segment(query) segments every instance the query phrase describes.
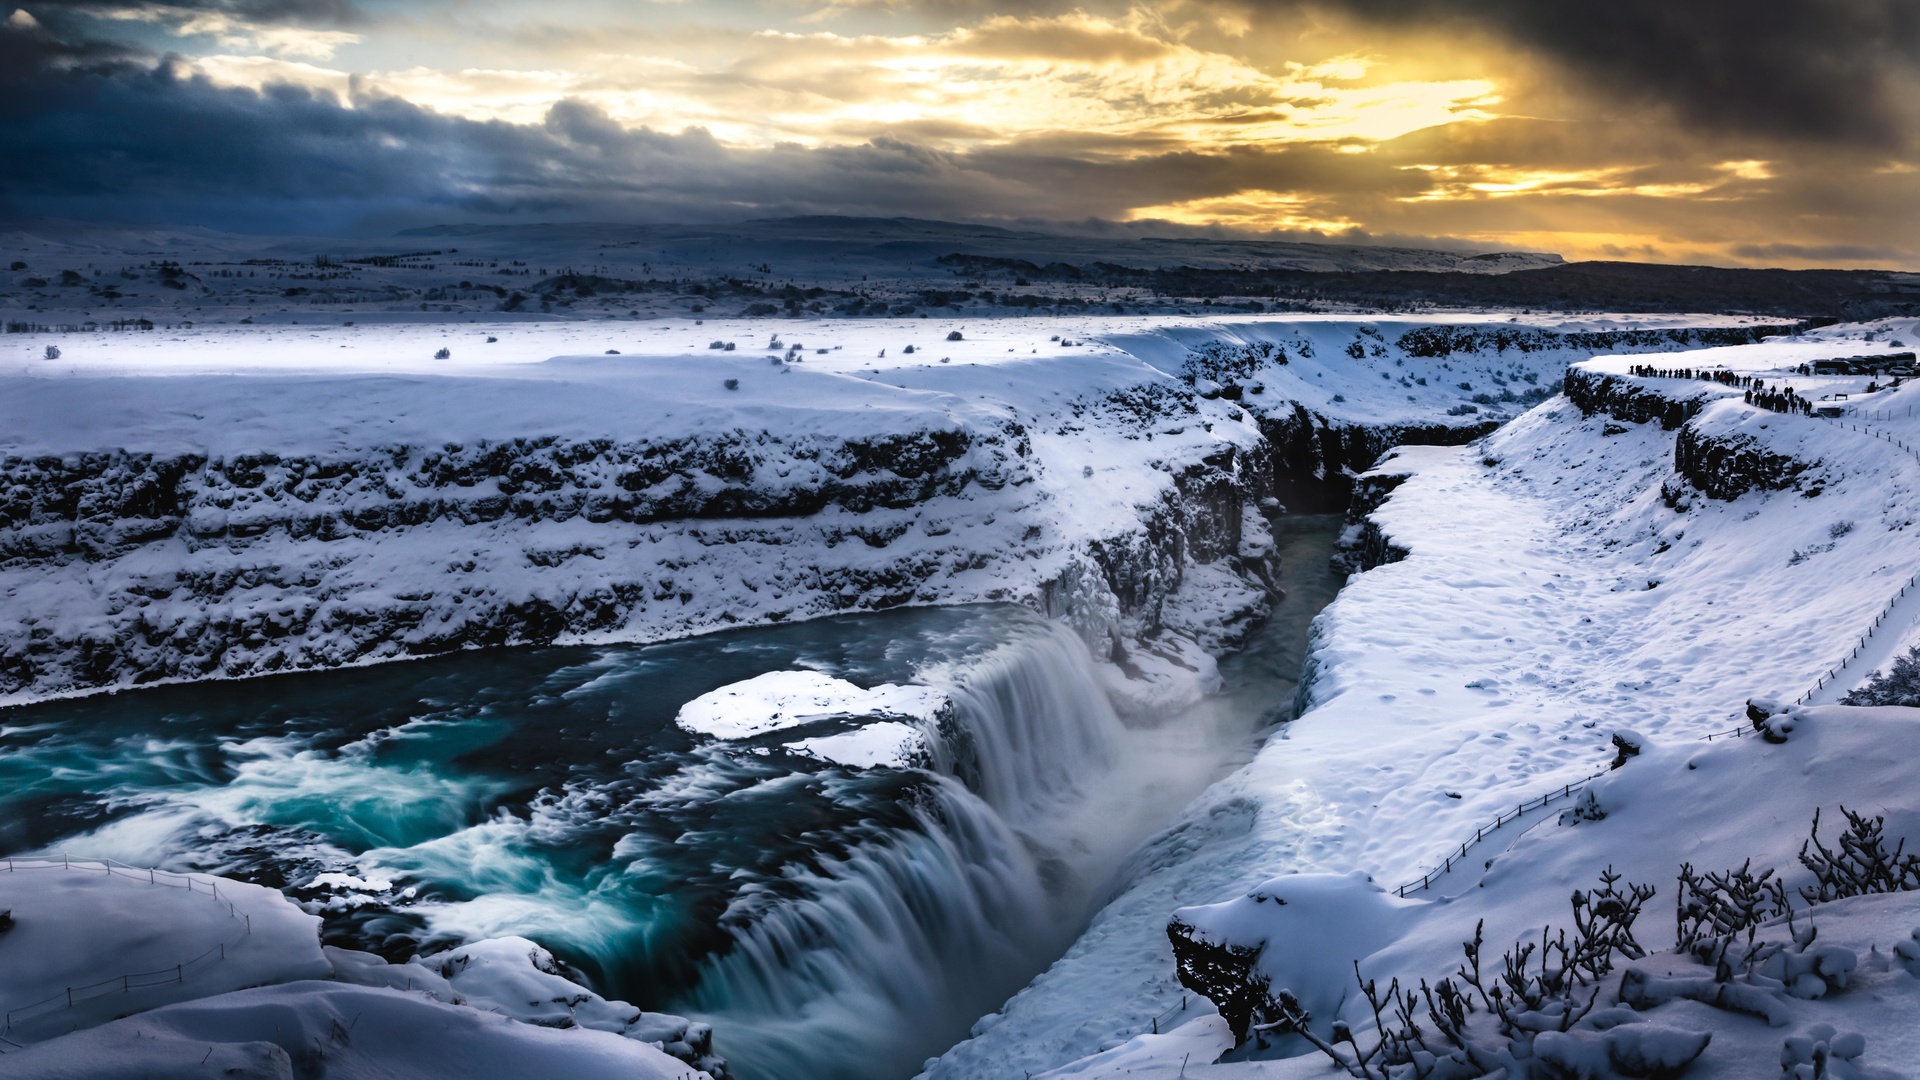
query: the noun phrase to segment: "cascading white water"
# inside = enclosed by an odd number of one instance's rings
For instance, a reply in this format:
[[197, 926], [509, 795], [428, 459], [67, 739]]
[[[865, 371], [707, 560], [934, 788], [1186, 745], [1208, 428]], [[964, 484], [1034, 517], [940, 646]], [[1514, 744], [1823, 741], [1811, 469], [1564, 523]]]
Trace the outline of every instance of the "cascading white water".
[[[525, 933], [582, 968], [601, 990], [646, 1006], [702, 1013], [742, 1080], [902, 1079], [954, 1042], [1069, 946], [1114, 866], [1204, 784], [1250, 730], [1196, 708], [1157, 725], [1121, 724], [1102, 690], [1102, 672], [1072, 632], [1022, 608], [984, 607], [913, 612], [596, 652], [536, 649], [302, 678], [297, 709], [277, 683], [210, 684], [41, 708], [35, 727], [0, 729], [10, 783], [0, 788], [0, 835], [21, 851], [47, 845], [282, 882], [323, 913], [330, 942], [404, 954], [464, 940]], [[941, 687], [951, 708], [925, 721], [923, 770], [838, 766], [770, 745], [692, 739], [673, 722], [679, 703], [769, 671], [806, 667], [870, 685], [916, 681]], [[357, 885], [309, 885], [319, 874]]]
[[1124, 729], [1094, 673], [1092, 659], [1083, 643], [1061, 624], [1044, 623], [961, 667], [926, 674], [930, 681], [947, 684], [955, 707], [958, 737], [933, 739], [936, 769], [960, 777], [1015, 828], [1025, 827], [1074, 794], [1087, 778], [1110, 766]]
[[925, 807], [914, 814], [925, 830], [859, 846], [807, 877], [804, 897], [772, 906], [738, 931], [731, 951], [709, 963], [687, 1005], [726, 1029], [725, 1052], [742, 1075], [757, 1080], [845, 1077], [855, 1080], [891, 1080], [910, 1075], [925, 1056], [963, 1037], [972, 1019], [992, 1009], [1023, 981], [1033, 959], [1058, 944], [1058, 921], [1030, 852], [987, 805], [951, 779], [932, 781]]
[[910, 1076], [927, 1056], [964, 1037], [975, 1019], [993, 1009], [1072, 939], [1101, 869], [1058, 828], [1063, 808], [1081, 799], [1083, 788], [1110, 769], [1126, 733], [1098, 682], [1085, 645], [1056, 623], [1029, 623], [1006, 643], [950, 669], [922, 674], [949, 689], [955, 707], [952, 725], [930, 733], [936, 772], [913, 815], [920, 829], [859, 845], [844, 858], [798, 876], [802, 897], [769, 906], [736, 931], [732, 949], [707, 964], [687, 1005], [724, 1031], [725, 1052], [750, 1080], [795, 1080], [831, 1076], [878, 1080]]

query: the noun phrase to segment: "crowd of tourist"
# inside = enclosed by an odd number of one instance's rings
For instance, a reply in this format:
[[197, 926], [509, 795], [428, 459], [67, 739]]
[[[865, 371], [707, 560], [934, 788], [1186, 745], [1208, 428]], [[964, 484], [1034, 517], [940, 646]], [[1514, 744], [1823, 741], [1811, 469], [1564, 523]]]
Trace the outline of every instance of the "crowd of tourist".
[[[1744, 389], [1744, 399], [1750, 405], [1776, 412], [1804, 415], [1813, 415], [1813, 403], [1790, 387], [1772, 387], [1758, 376], [1738, 374], [1723, 368], [1665, 368], [1636, 364], [1629, 369], [1634, 376], [1654, 378], [1696, 379]], [[1869, 392], [1879, 387], [1870, 385]]]

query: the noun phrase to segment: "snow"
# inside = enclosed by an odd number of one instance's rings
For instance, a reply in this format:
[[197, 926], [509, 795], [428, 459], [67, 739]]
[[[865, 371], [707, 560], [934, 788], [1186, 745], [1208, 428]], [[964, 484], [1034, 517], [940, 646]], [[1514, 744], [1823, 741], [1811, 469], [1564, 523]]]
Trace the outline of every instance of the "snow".
[[675, 722], [688, 731], [721, 739], [737, 739], [841, 716], [904, 717], [932, 722], [947, 703], [946, 695], [933, 687], [884, 684], [866, 690], [846, 680], [813, 671], [774, 671], [716, 689], [681, 706]]
[[[1181, 1001], [1163, 926], [1174, 909], [1248, 895], [1283, 875], [1365, 873], [1382, 890], [1419, 878], [1499, 813], [1606, 766], [1611, 732], [1631, 727], [1653, 747], [1593, 788], [1602, 806], [1622, 800], [1605, 821], [1561, 825], [1566, 802], [1498, 832], [1432, 890], [1412, 895], [1429, 914], [1369, 958], [1360, 939], [1351, 947], [1370, 974], [1435, 978], [1451, 972], [1476, 917], [1487, 916], [1489, 941], [1506, 942], [1568, 916], [1565, 898], [1608, 864], [1662, 887], [1661, 906], [1681, 860], [1720, 870], [1747, 857], [1790, 873], [1815, 806], [1886, 810], [1889, 836], [1920, 837], [1911, 791], [1912, 718], [1806, 710], [1815, 742], [1698, 741], [1739, 724], [1748, 697], [1797, 699], [1866, 637], [1912, 642], [1914, 627], [1874, 622], [1917, 567], [1910, 544], [1920, 463], [1898, 447], [1830, 422], [1750, 410], [1734, 396], [1696, 419], [1705, 432], [1734, 431], [1811, 465], [1810, 489], [1751, 493], [1724, 504], [1695, 493], [1682, 511], [1667, 507], [1660, 489], [1672, 476], [1674, 432], [1580, 412], [1553, 398], [1472, 448], [1403, 448], [1377, 471], [1408, 476], [1372, 519], [1409, 557], [1355, 577], [1317, 621], [1304, 713], [1269, 741], [1249, 765], [1213, 787], [1135, 857], [1133, 870], [1072, 950], [928, 1072], [933, 1078], [1053, 1068], [1123, 1045]], [[1914, 327], [1843, 327], [1788, 345], [1721, 350], [1716, 362], [1759, 370], [1798, 357], [1858, 353], [1863, 331], [1914, 341]], [[1895, 998], [1860, 1030], [1918, 1032], [1911, 998]], [[1209, 1067], [1223, 1075], [1325, 1075], [1319, 1064], [1256, 1063]], [[1920, 1052], [1899, 1038], [1867, 1053], [1877, 1068], [1920, 1060]], [[1765, 1057], [1701, 1075], [1751, 1075], [1777, 1068], [1777, 1035]], [[1649, 945], [1671, 931], [1658, 913], [1641, 922]], [[1646, 379], [1691, 391], [1714, 384]], [[1595, 360], [1621, 371], [1639, 358]], [[1841, 686], [1869, 674], [1856, 665]]]
[[898, 722], [883, 721], [864, 726], [854, 731], [802, 740], [784, 745], [789, 749], [821, 760], [857, 768], [867, 768], [885, 765], [904, 767], [925, 751], [922, 729]]
[[[404, 639], [365, 649], [342, 627], [402, 610], [429, 628], [535, 598], [573, 602], [616, 579], [664, 586], [619, 620], [565, 640], [647, 640], [892, 603], [1039, 602], [1115, 538], [1137, 537], [1181, 498], [1175, 476], [1266, 447], [1263, 426], [1296, 414], [1369, 424], [1476, 424], [1506, 418], [1546, 393], [1577, 349], [1414, 358], [1391, 345], [1416, 326], [1514, 326], [1506, 317], [780, 321], [804, 353], [761, 348], [768, 322], [217, 328], [66, 339], [60, 361], [40, 359], [41, 340], [10, 342], [0, 359], [0, 446], [15, 462], [121, 449], [225, 458], [260, 453], [416, 466], [428, 451], [505, 439], [690, 441], [704, 448], [737, 434], [758, 450], [742, 491], [784, 496], [821, 482], [818, 459], [854, 436], [965, 434], [951, 488], [903, 504], [733, 518], [595, 519], [444, 516], [327, 539], [295, 538], [296, 487], [192, 507], [203, 535], [133, 543], [104, 560], [17, 560], [0, 569], [1, 638], [122, 639], [215, 618], [311, 625], [308, 637], [266, 646], [224, 643], [197, 675], [367, 662], [407, 655]], [[1409, 556], [1356, 577], [1317, 623], [1305, 712], [1149, 843], [1115, 884], [1113, 899], [1062, 959], [928, 1071], [935, 1077], [1017, 1074], [1072, 1065], [1074, 1075], [1310, 1075], [1299, 1061], [1186, 1065], [1220, 1043], [1201, 1003], [1152, 1030], [1181, 998], [1163, 931], [1175, 908], [1225, 904], [1234, 910], [1324, 912], [1341, 930], [1317, 940], [1294, 928], [1272, 960], [1342, 1010], [1344, 960], [1371, 972], [1437, 977], [1456, 963], [1458, 943], [1476, 917], [1502, 943], [1564, 915], [1567, 894], [1612, 860], [1634, 879], [1667, 883], [1682, 858], [1719, 869], [1749, 855], [1788, 871], [1814, 805], [1888, 808], [1891, 832], [1913, 836], [1911, 719], [1900, 712], [1808, 708], [1787, 743], [1697, 741], [1734, 724], [1749, 697], [1795, 700], [1852, 651], [1914, 571], [1911, 532], [1920, 463], [1899, 446], [1820, 420], [1748, 409], [1723, 387], [1662, 379], [1648, 386], [1716, 398], [1692, 430], [1751, 441], [1806, 464], [1802, 488], [1667, 504], [1673, 432], [1585, 416], [1551, 397], [1472, 448], [1404, 448], [1379, 473], [1408, 476], [1373, 520]], [[116, 1053], [153, 1062], [213, 1030], [234, 1067], [271, 1069], [270, 1017], [291, 1016], [283, 1052], [336, 1054], [341, 1075], [442, 1075], [488, 1058], [493, 1073], [676, 1075], [611, 1031], [548, 1032], [392, 988], [392, 973], [338, 959], [376, 986], [292, 982], [161, 1007], [7, 1059], [22, 1075], [86, 1075]], [[799, 752], [862, 767], [900, 760], [903, 737], [938, 710], [928, 687], [858, 687], [810, 671], [733, 685], [681, 716], [711, 738], [772, 738]], [[1783, 1003], [1793, 1024], [1871, 1030], [1861, 1068], [1918, 1060], [1909, 979], [1898, 965], [1873, 969], [1917, 924], [1909, 897], [1834, 905], [1832, 941], [1866, 957], [1865, 994]], [[1208, 630], [1252, 616], [1259, 593], [1234, 559], [1185, 565], [1155, 613], [1173, 633], [1118, 690], [1157, 708], [1206, 685]], [[1632, 728], [1647, 747], [1592, 787], [1606, 818], [1526, 817], [1409, 901], [1385, 891], [1439, 866], [1453, 845], [1492, 816], [1603, 768], [1610, 733]], [[539, 1006], [561, 991], [518, 941], [476, 942], [466, 997]], [[1861, 337], [1913, 340], [1906, 323], [1688, 355], [1688, 365], [1776, 372], [1812, 356], [1861, 352]], [[1179, 379], [1191, 348], [1209, 342], [1286, 345], [1288, 364], [1263, 363], [1237, 402], [1197, 395]], [[1699, 1002], [1675, 1001], [1656, 1011], [1715, 1030], [1704, 1076], [1752, 1075], [1757, 1050], [1782, 1036], [1731, 1027]], [[490, 494], [408, 486], [406, 467], [364, 490], [320, 496], [326, 512]], [[1731, 320], [1533, 317], [1520, 328], [1611, 329]], [[1912, 444], [1916, 426], [1893, 416], [1920, 390], [1879, 391], [1872, 420]], [[154, 592], [170, 576], [244, 579], [217, 597]], [[1871, 635], [1876, 648], [1911, 643], [1913, 606]], [[1089, 623], [1126, 621], [1109, 593], [1069, 615]], [[1852, 393], [1853, 381], [1795, 379], [1810, 394]], [[87, 688], [54, 683], [26, 687], [11, 702]], [[614, 473], [569, 474], [583, 494]], [[447, 1038], [398, 1045], [409, 1025]], [[869, 722], [813, 735], [811, 722]], [[350, 1027], [350, 1044], [332, 1038], [333, 1018]]]
[[14, 859], [0, 867], [0, 910], [10, 910], [13, 923], [0, 934], [0, 963], [6, 971], [5, 1023], [0, 1075], [15, 1077], [306, 1075], [377, 1078], [594, 1076], [686, 1080], [707, 1075], [688, 1064], [709, 1061], [711, 1033], [703, 1025], [600, 998], [568, 977], [550, 953], [522, 937], [490, 939], [396, 966], [370, 954], [320, 947], [319, 922], [275, 890], [224, 878], [154, 872], [99, 861]]
[[1273, 979], [1275, 988], [1291, 988], [1312, 1016], [1333, 1018], [1355, 996], [1348, 985], [1355, 957], [1368, 955], [1406, 933], [1422, 904], [1387, 894], [1358, 872], [1345, 874], [1304, 873], [1274, 878], [1233, 899], [1216, 904], [1181, 908], [1170, 914], [1212, 943], [1264, 942], [1258, 969]]
[[623, 1001], [605, 999], [582, 986], [549, 951], [527, 938], [511, 935], [468, 942], [448, 951], [416, 957], [406, 964], [391, 964], [371, 954], [329, 947], [326, 951], [336, 979], [353, 984], [418, 992], [437, 1001], [474, 1008], [546, 1028], [575, 1028], [612, 1033], [669, 1050], [675, 1058], [697, 1060], [710, 1052], [712, 1031], [705, 1025], [673, 1015], [645, 1012]]
[[17, 1080], [88, 1080], [111, 1077], [189, 1078], [235, 1076], [289, 1079], [321, 1069], [330, 1080], [433, 1080], [450, 1076], [484, 1076], [492, 1080], [545, 1080], [553, 1075], [595, 1080], [699, 1080], [707, 1076], [647, 1044], [597, 1030], [560, 1031], [524, 1024], [479, 1010], [445, 1005], [406, 991], [298, 981], [178, 1004], [95, 1027], [6, 1056], [0, 1070]]
[[693, 733], [724, 740], [749, 739], [772, 732], [831, 724], [857, 727], [783, 743], [786, 749], [825, 761], [857, 768], [883, 766], [904, 767], [927, 754], [927, 737], [952, 707], [946, 692], [927, 686], [883, 684], [868, 689], [814, 670], [772, 671], [710, 691], [681, 706], [675, 723]]
[[30, 1044], [81, 1026], [96, 1025], [136, 1009], [142, 1010], [262, 984], [325, 977], [331, 972], [317, 941], [319, 922], [272, 889], [224, 879], [141, 870], [96, 861], [13, 859], [0, 863], [0, 910], [11, 910], [12, 926], [0, 935], [0, 967], [7, 972], [0, 996], [8, 1040]]
[[1224, 1020], [1215, 1014], [1191, 1020], [1163, 1034], [1142, 1034], [1113, 1049], [1038, 1075], [1037, 1080], [1094, 1080], [1106, 1077], [1173, 1077], [1176, 1066], [1183, 1071], [1191, 1064], [1203, 1067], [1234, 1047], [1234, 1039]]

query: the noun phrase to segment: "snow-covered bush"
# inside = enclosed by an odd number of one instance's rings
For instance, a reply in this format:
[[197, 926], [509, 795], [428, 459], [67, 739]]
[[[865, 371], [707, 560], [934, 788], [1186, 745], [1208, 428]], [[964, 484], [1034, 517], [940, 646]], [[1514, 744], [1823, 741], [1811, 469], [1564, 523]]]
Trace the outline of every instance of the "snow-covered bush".
[[1911, 974], [1920, 979], [1920, 928], [1916, 928], [1911, 934], [1908, 940], [1897, 942], [1892, 949], [1897, 961]]
[[[1865, 967], [1856, 948], [1820, 942], [1818, 929], [1772, 869], [1754, 870], [1751, 860], [1732, 870], [1700, 873], [1689, 864], [1680, 867], [1676, 908], [1676, 952], [1699, 962], [1710, 974], [1655, 973], [1619, 962], [1648, 958], [1632, 929], [1654, 887], [1623, 883], [1610, 866], [1595, 889], [1572, 894], [1573, 928], [1542, 930], [1538, 939], [1517, 943], [1495, 960], [1484, 959], [1484, 921], [1463, 946], [1464, 961], [1452, 976], [1412, 988], [1393, 978], [1385, 989], [1353, 967], [1361, 996], [1374, 1015], [1370, 1037], [1344, 1021], [1313, 1027], [1311, 1011], [1262, 964], [1261, 946], [1218, 949], [1217, 982], [1240, 993], [1239, 1006], [1251, 1014], [1245, 1031], [1264, 1048], [1275, 1035], [1299, 1036], [1354, 1078], [1448, 1080], [1492, 1076], [1539, 1079], [1678, 1076], [1705, 1051], [1711, 1036], [1652, 1023], [1641, 1014], [1672, 1002], [1689, 1001], [1762, 1019], [1775, 1028], [1792, 1022], [1792, 1000], [1813, 1001], [1848, 989], [1857, 972], [1884, 971], [1891, 962], [1920, 975], [1920, 930], [1893, 946], [1891, 959], [1869, 957]], [[1816, 880], [1798, 891], [1809, 906], [1874, 893], [1920, 890], [1920, 859], [1884, 837], [1884, 821], [1843, 809], [1849, 828], [1830, 847], [1820, 839], [1818, 812], [1799, 858]], [[1842, 1079], [1863, 1074], [1849, 1064], [1864, 1052], [1864, 1040], [1819, 1024], [1786, 1040], [1780, 1063], [1788, 1077]], [[1752, 712], [1767, 715], [1767, 703], [1754, 703]], [[1601, 1008], [1603, 995], [1619, 1004]]]
[[[1797, 930], [1789, 890], [1772, 868], [1754, 872], [1750, 859], [1737, 868], [1718, 873], [1697, 873], [1689, 863], [1680, 867], [1676, 908], [1676, 948], [1723, 972], [1736, 965], [1751, 973], [1769, 954], [1757, 934], [1762, 925], [1784, 917], [1796, 942], [1812, 932]], [[1860, 895], [1920, 890], [1920, 856], [1904, 853], [1904, 838], [1889, 850], [1884, 835], [1884, 817], [1869, 818], [1841, 807], [1849, 828], [1837, 838], [1838, 852], [1819, 840], [1820, 810], [1815, 811], [1809, 837], [1803, 844], [1798, 860], [1814, 874], [1814, 883], [1798, 890], [1809, 906]], [[1743, 937], [1746, 944], [1738, 957], [1728, 956], [1733, 944]]]
[[[1484, 921], [1477, 925], [1473, 940], [1462, 944], [1465, 960], [1453, 976], [1432, 985], [1421, 979], [1417, 992], [1394, 978], [1384, 992], [1355, 965], [1355, 978], [1374, 1016], [1374, 1036], [1369, 1046], [1343, 1020], [1333, 1023], [1330, 1037], [1322, 1037], [1310, 1028], [1310, 1016], [1293, 991], [1282, 989], [1256, 1004], [1252, 1035], [1299, 1034], [1354, 1078], [1449, 1080], [1489, 1076], [1569, 1075], [1600, 1078], [1676, 1075], [1704, 1051], [1710, 1036], [1641, 1023], [1633, 1013], [1596, 1017], [1582, 1031], [1575, 1028], [1592, 1015], [1617, 956], [1635, 960], [1648, 955], [1633, 937], [1632, 926], [1655, 888], [1626, 883], [1609, 866], [1597, 889], [1573, 893], [1574, 933], [1544, 929], [1538, 942], [1521, 942], [1501, 955], [1496, 967], [1483, 964]], [[1564, 1072], [1538, 1074], [1522, 1063], [1536, 1063]]]
[[1756, 936], [1761, 923], [1782, 915], [1792, 916], [1787, 889], [1770, 868], [1755, 875], [1749, 859], [1738, 868], [1718, 873], [1696, 873], [1690, 863], [1683, 864], [1679, 870], [1676, 909], [1676, 948], [1714, 966], [1728, 965], [1727, 954], [1734, 942], [1744, 934], [1747, 947], [1739, 962], [1750, 969], [1757, 955]]
[[1804, 842], [1798, 859], [1815, 875], [1816, 884], [1802, 887], [1801, 894], [1810, 904], [1868, 894], [1920, 890], [1920, 855], [1904, 853], [1904, 837], [1889, 852], [1884, 836], [1885, 816], [1869, 818], [1840, 807], [1849, 828], [1837, 838], [1838, 853], [1830, 849], [1818, 839], [1820, 811], [1815, 812], [1810, 838]]
[[1839, 1032], [1830, 1025], [1820, 1024], [1813, 1026], [1802, 1034], [1790, 1037], [1784, 1041], [1780, 1063], [1785, 1074], [1793, 1080], [1816, 1080], [1827, 1077], [1843, 1080], [1859, 1074], [1847, 1066], [1866, 1052], [1866, 1038], [1858, 1032]]
[[1862, 686], [1852, 691], [1842, 699], [1841, 704], [1864, 706], [1882, 706], [1895, 705], [1912, 707], [1920, 706], [1920, 645], [1916, 645], [1904, 655], [1896, 657], [1886, 672], [1877, 672]]

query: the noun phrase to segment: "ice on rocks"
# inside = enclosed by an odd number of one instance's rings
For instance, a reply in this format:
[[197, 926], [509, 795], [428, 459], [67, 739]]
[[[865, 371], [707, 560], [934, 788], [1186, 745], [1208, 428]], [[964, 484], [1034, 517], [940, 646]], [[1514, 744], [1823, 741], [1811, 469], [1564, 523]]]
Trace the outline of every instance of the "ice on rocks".
[[825, 761], [857, 768], [884, 766], [903, 767], [926, 756], [928, 739], [953, 706], [945, 691], [930, 686], [883, 684], [868, 688], [820, 672], [800, 670], [770, 672], [713, 690], [685, 704], [675, 718], [679, 726], [693, 733], [726, 740], [752, 739], [774, 732], [827, 725], [851, 728], [780, 744], [788, 750]]
[[931, 724], [948, 702], [945, 694], [934, 687], [886, 684], [864, 689], [849, 681], [814, 671], [775, 671], [725, 686], [696, 698], [680, 708], [675, 721], [685, 730], [719, 739], [740, 739], [838, 717], [905, 718]]

